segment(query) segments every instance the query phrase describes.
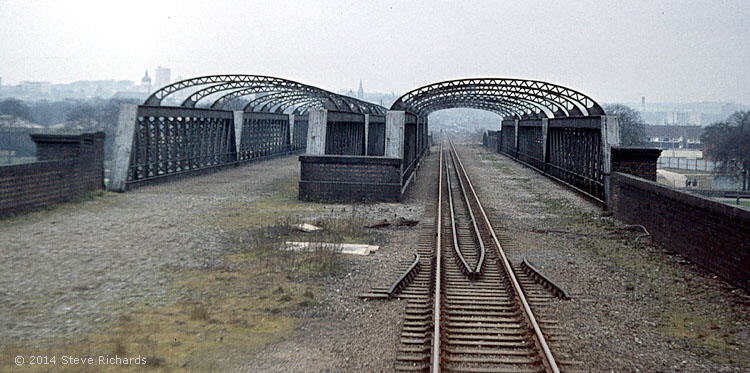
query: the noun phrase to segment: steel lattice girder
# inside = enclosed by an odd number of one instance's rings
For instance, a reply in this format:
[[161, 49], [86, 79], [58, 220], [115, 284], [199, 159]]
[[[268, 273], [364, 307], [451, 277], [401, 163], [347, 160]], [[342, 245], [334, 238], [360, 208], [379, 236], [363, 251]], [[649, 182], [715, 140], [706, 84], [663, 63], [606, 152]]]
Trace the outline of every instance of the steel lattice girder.
[[444, 109], [459, 108], [465, 108], [478, 109], [492, 112], [504, 118], [511, 117], [517, 117], [517, 115], [500, 109], [497, 106], [490, 104], [478, 102], [454, 102], [452, 103], [444, 103], [440, 105], [433, 106], [433, 111], [436, 111]]
[[310, 109], [316, 107], [315, 102], [310, 102], [312, 103], [304, 103], [299, 105], [295, 110], [295, 114], [297, 114], [306, 115], [309, 111]]
[[[434, 111], [453, 108], [468, 108], [479, 109], [493, 112], [505, 118], [509, 118], [512, 117], [520, 119], [525, 117], [525, 114], [521, 115], [515, 112], [515, 109], [511, 110], [495, 104], [481, 101], [464, 101], [460, 102], [448, 102], [431, 105], [429, 111]], [[420, 116], [424, 118], [424, 115]]]
[[[419, 105], [413, 107], [420, 115], [424, 115], [431, 107], [445, 103], [465, 102], [482, 102], [490, 104], [495, 104], [511, 111], [516, 115], [520, 117], [526, 115], [537, 115], [544, 111], [537, 106], [527, 100], [505, 96], [501, 96], [490, 94], [484, 94], [468, 95], [457, 98], [453, 95], [441, 93], [430, 97], [424, 100], [420, 101]], [[546, 116], [549, 114], [545, 112], [544, 115]]]
[[[561, 107], [567, 110], [572, 110], [576, 107], [583, 111], [597, 104], [586, 96], [578, 92], [562, 87], [542, 82], [526, 80], [502, 79], [471, 79], [469, 80], [457, 80], [438, 83], [418, 89], [406, 94], [411, 98], [418, 98], [426, 94], [430, 95], [437, 91], [448, 91], [455, 88], [471, 88], [481, 90], [501, 90], [505, 92], [513, 92], [529, 94], [557, 103]], [[540, 102], [540, 104], [545, 104], [545, 102]]]
[[454, 86], [437, 91], [433, 94], [429, 95], [423, 95], [418, 103], [413, 106], [414, 110], [419, 110], [419, 104], [426, 98], [441, 97], [446, 100], [459, 100], [471, 97], [491, 95], [508, 100], [516, 100], [524, 102], [532, 106], [534, 112], [544, 111], [547, 116], [552, 116], [565, 117], [571, 114], [576, 115], [583, 115], [578, 107], [572, 104], [568, 106], [561, 103], [550, 100], [536, 91], [525, 89], [507, 89], [503, 87], [476, 87]]
[[[288, 91], [300, 91], [315, 92], [328, 97], [334, 105], [336, 110], [348, 112], [370, 113], [379, 114], [385, 113], [386, 109], [381, 106], [331, 92], [315, 87], [284, 79], [272, 77], [255, 75], [212, 75], [183, 80], [161, 88], [152, 94], [143, 104], [150, 106], [159, 106], [164, 98], [178, 91], [198, 86], [213, 84], [208, 87], [193, 93], [183, 102], [182, 107], [194, 107], [198, 101], [214, 93], [232, 90], [246, 90], [244, 94], [249, 94], [263, 92]], [[242, 95], [235, 95], [227, 98], [234, 99]]]
[[[311, 97], [313, 96], [321, 98], [321, 102], [325, 101], [330, 97], [322, 93], [303, 90], [293, 90], [285, 89], [283, 90], [278, 90], [256, 98], [250, 103], [265, 99], [269, 99], [277, 97], [285, 97], [289, 95], [297, 95], [303, 97]], [[245, 96], [257, 93], [254, 88], [245, 88], [225, 94], [217, 99], [212, 103], [211, 108], [221, 110], [225, 105], [234, 100]], [[246, 111], [251, 111], [252, 107], [257, 104], [247, 104], [244, 109]], [[332, 100], [329, 104], [333, 105]]]
[[321, 101], [326, 108], [332, 110], [352, 111], [352, 107], [341, 100], [336, 100], [335, 94], [319, 89], [312, 87], [304, 87], [300, 88], [290, 87], [286, 87], [278, 88], [273, 86], [263, 85], [253, 86], [247, 87], [248, 83], [240, 82], [231, 82], [207, 87], [195, 92], [184, 101], [181, 106], [188, 107], [194, 107], [198, 101], [215, 93], [235, 89], [239, 89], [221, 97], [211, 105], [212, 109], [225, 96], [231, 95], [232, 99], [241, 97], [245, 95], [260, 93], [289, 92], [304, 92], [313, 93], [326, 99]]
[[291, 86], [303, 87], [304, 86], [300, 83], [274, 77], [242, 74], [243, 75], [214, 75], [198, 77], [179, 81], [163, 87], [152, 94], [144, 103], [144, 105], [159, 106], [164, 98], [178, 91], [189, 88], [201, 85], [222, 83], [241, 82], [249, 83], [255, 85], [273, 85], [278, 87]]
[[[562, 116], [601, 115], [605, 114], [599, 104], [584, 94], [568, 88], [545, 82], [530, 80], [483, 78], [481, 79], [466, 79], [446, 81], [432, 84], [412, 90], [401, 97], [392, 105], [391, 110], [401, 110], [413, 112], [419, 112], [418, 105], [424, 100], [436, 95], [443, 93], [446, 101], [460, 102], [467, 96], [491, 94], [507, 98], [521, 99], [536, 106], [547, 115]], [[525, 109], [519, 106], [520, 111]], [[562, 113], [558, 113], [561, 109]]]
[[[492, 96], [512, 103], [525, 111], [532, 111], [535, 113], [542, 111], [548, 116], [567, 116], [576, 109], [569, 111], [557, 103], [545, 99], [539, 96], [525, 93], [509, 92], [501, 90], [487, 90], [465, 89], [458, 88], [444, 91], [431, 96], [427, 96], [411, 107], [415, 110], [419, 111], [422, 104], [425, 100], [441, 99], [443, 101], [459, 101], [476, 97], [487, 97]], [[576, 114], [581, 115], [577, 111]]]
[[261, 112], [268, 111], [273, 107], [290, 102], [293, 103], [305, 99], [311, 99], [318, 100], [322, 104], [329, 99], [328, 96], [323, 96], [314, 93], [297, 91], [284, 91], [282, 92], [275, 92], [257, 98], [251, 101], [244, 107], [243, 111], [248, 112]]
[[[201, 100], [213, 94], [233, 90], [240, 90], [244, 91], [246, 95], [258, 93], [262, 93], [284, 91], [318, 91], [317, 89], [313, 89], [306, 87], [278, 87], [274, 85], [261, 84], [248, 86], [248, 83], [240, 82], [231, 82], [211, 86], [198, 90], [185, 99], [181, 105], [184, 107], [194, 107]], [[319, 90], [321, 93], [325, 91]]]
[[[383, 114], [386, 109], [380, 106], [376, 105], [350, 97], [331, 93], [323, 90], [295, 89], [283, 89], [279, 90], [275, 90], [267, 96], [278, 93], [282, 95], [286, 93], [296, 93], [300, 97], [317, 97], [321, 103], [322, 106], [330, 110], [375, 114]], [[269, 92], [269, 90], [260, 90], [252, 87], [234, 91], [218, 98], [211, 106], [211, 108], [220, 109], [228, 102], [246, 95], [263, 92]], [[203, 97], [219, 90], [213, 90], [202, 96]], [[228, 89], [237, 88], [233, 86], [228, 86]], [[248, 111], [247, 105], [244, 111]], [[263, 110], [252, 110], [255, 111], [265, 111]]]
[[[244, 111], [247, 112], [272, 112], [283, 113], [287, 108], [299, 105], [303, 103], [317, 103], [319, 107], [325, 107], [324, 102], [327, 98], [323, 98], [296, 93], [289, 94], [271, 94], [252, 101], [245, 106]], [[272, 110], [275, 106], [276, 110]]]

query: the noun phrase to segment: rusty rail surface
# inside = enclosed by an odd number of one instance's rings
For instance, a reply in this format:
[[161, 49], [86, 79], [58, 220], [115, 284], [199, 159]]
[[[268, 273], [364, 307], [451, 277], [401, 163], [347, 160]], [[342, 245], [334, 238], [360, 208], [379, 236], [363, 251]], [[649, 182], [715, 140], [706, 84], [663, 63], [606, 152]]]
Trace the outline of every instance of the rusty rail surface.
[[525, 322], [528, 323], [533, 331], [534, 343], [538, 349], [542, 351], [541, 361], [546, 371], [553, 372], [559, 372], [559, 368], [544, 335], [541, 330], [535, 316], [530, 307], [529, 303], [506, 255], [499, 241], [495, 232], [470, 180], [460, 157], [454, 146], [450, 141], [451, 151], [457, 162], [462, 174], [465, 176], [471, 195], [476, 203], [477, 211], [484, 223], [486, 230], [491, 236], [505, 276], [511, 287], [517, 305], [520, 305]]
[[556, 296], [561, 299], [566, 300], [570, 300], [571, 298], [568, 293], [553, 281], [543, 274], [535, 267], [525, 258], [524, 258], [521, 264], [521, 270], [523, 271], [535, 281], [547, 289]]
[[[546, 290], [522, 272], [515, 274], [491, 223], [475, 191], [468, 174], [453, 144], [449, 143], [450, 148], [441, 144], [438, 170], [434, 227], [420, 235], [419, 249], [424, 266], [419, 275], [402, 296], [408, 300], [395, 369], [404, 372], [556, 372], [560, 371], [530, 305], [540, 307], [553, 296], [545, 294]], [[556, 321], [542, 318], [540, 322], [554, 333]], [[550, 334], [556, 341], [558, 335]]]

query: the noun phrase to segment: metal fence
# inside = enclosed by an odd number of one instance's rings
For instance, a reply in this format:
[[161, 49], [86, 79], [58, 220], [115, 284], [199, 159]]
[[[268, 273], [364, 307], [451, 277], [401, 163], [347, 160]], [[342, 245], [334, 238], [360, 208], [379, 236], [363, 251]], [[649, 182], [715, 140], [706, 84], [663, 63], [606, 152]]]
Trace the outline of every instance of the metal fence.
[[659, 157], [657, 163], [657, 168], [671, 168], [687, 170], [691, 170], [711, 172], [715, 170], [716, 166], [715, 162], [703, 159], [676, 157]]
[[[241, 112], [207, 109], [175, 107], [139, 106], [133, 108], [133, 117], [121, 117], [118, 130], [117, 145], [113, 178], [120, 178], [113, 190], [123, 191], [127, 185], [178, 174], [240, 163], [266, 157], [280, 155], [305, 149], [307, 133], [307, 116], [297, 116], [293, 134], [290, 128], [290, 116], [285, 114]], [[126, 168], [118, 175], [117, 168]]]
[[180, 109], [176, 111], [172, 109], [157, 107], [139, 107], [135, 125], [129, 168], [128, 181], [134, 182], [187, 171], [208, 168], [234, 161], [234, 136], [232, 112], [197, 109]]
[[369, 122], [368, 135], [367, 156], [383, 156], [385, 153], [385, 145], [386, 131], [385, 116], [373, 115], [369, 115]]
[[287, 152], [291, 150], [289, 123], [289, 116], [283, 114], [245, 113], [243, 119], [243, 126], [241, 134], [240, 151], [238, 155], [238, 160], [248, 160]]
[[518, 130], [518, 139], [517, 158], [522, 161], [538, 169], [544, 169], [544, 151], [545, 153], [543, 134], [541, 123], [536, 120], [520, 120]]
[[503, 121], [500, 134], [499, 151], [575, 188], [601, 201], [605, 201], [605, 168], [603, 150], [602, 128], [603, 117], [594, 116], [590, 117], [512, 120]]
[[404, 129], [403, 166], [402, 185], [406, 185], [413, 172], [417, 167], [422, 157], [429, 147], [428, 143], [427, 132], [428, 126], [426, 117], [419, 117], [407, 112], [405, 116]]
[[306, 149], [307, 141], [307, 134], [309, 123], [307, 116], [302, 116], [296, 115], [294, 119], [292, 135], [292, 144], [291, 151], [301, 151]]
[[365, 119], [363, 114], [336, 112], [329, 111], [327, 115], [327, 120], [325, 146], [325, 155], [364, 155], [365, 148], [364, 131]]

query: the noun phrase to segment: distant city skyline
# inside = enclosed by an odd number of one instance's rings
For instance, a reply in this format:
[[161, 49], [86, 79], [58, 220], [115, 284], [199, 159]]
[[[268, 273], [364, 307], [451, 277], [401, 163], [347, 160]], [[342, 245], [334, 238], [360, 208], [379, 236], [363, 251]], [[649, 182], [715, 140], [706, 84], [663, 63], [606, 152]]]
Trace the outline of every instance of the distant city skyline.
[[139, 79], [139, 66], [170, 66], [186, 77], [215, 74], [243, 73], [276, 76], [332, 90], [355, 89], [360, 77], [369, 91], [403, 93], [420, 86], [443, 80], [476, 77], [522, 78], [540, 80], [572, 88], [603, 102], [637, 102], [643, 94], [658, 102], [733, 101], [750, 105], [750, 75], [745, 72], [750, 56], [750, 21], [750, 2], [745, 0], [709, 1], [627, 1], [525, 2], [490, 0], [466, 2], [402, 1], [224, 1], [216, 3], [195, 0], [106, 2], [76, 0], [56, 1], [0, 0], [0, 62], [0, 76], [6, 86], [25, 80], [61, 82], [108, 79]]
[[[643, 110], [642, 103], [638, 100], [645, 96], [641, 95], [624, 101], [618, 101], [606, 100], [593, 97], [599, 104], [612, 103], [624, 104], [640, 111], [665, 111], [660, 109], [654, 109], [652, 105], [675, 105], [716, 103], [729, 104], [735, 104], [745, 106], [750, 105], [750, 103], [744, 103], [737, 99], [731, 100], [676, 101], [672, 100], [658, 101], [647, 101], [647, 106], [648, 110]], [[5, 76], [0, 76], [0, 87], [17, 86], [24, 83], [45, 83], [53, 85], [65, 85], [83, 82], [130, 82], [136, 84], [141, 81], [144, 73], [137, 73], [134, 69], [134, 74], [126, 78], [85, 79], [73, 81], [64, 81], [60, 82], [29, 79], [23, 79], [17, 82], [9, 84]], [[190, 77], [184, 78], [178, 74], [175, 79], [169, 79], [174, 70], [168, 67], [157, 66], [157, 67], [142, 69], [137, 71], [148, 71], [153, 83], [152, 86], [152, 91], [164, 85], [158, 84], [163, 81], [156, 78], [158, 69], [164, 69], [169, 71], [165, 73], [169, 82], [173, 83], [183, 79], [192, 78]], [[356, 82], [353, 82], [351, 86], [334, 89], [323, 87], [320, 88], [335, 92], [348, 94], [354, 97], [358, 97], [360, 86], [366, 86], [366, 79], [360, 79]], [[391, 91], [369, 91], [363, 89], [363, 93], [383, 95], [389, 95], [393, 94], [396, 98], [409, 91], [400, 92]]]

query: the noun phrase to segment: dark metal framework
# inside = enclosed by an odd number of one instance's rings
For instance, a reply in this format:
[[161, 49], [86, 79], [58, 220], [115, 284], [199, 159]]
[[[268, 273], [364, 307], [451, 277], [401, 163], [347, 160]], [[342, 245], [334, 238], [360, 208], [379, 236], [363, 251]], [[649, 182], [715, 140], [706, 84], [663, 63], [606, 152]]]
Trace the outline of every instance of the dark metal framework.
[[364, 133], [365, 119], [363, 115], [359, 115], [347, 113], [331, 112], [328, 113], [325, 146], [325, 155], [365, 155], [365, 142]]
[[298, 105], [306, 107], [315, 106], [337, 111], [365, 114], [377, 114], [382, 115], [387, 111], [384, 107], [350, 97], [333, 93], [316, 87], [281, 78], [257, 75], [212, 75], [183, 80], [163, 87], [156, 91], [145, 101], [144, 105], [151, 106], [160, 106], [163, 100], [180, 91], [204, 87], [193, 92], [179, 106], [189, 108], [196, 107], [200, 101], [216, 94], [224, 93], [210, 104], [210, 108], [220, 110], [228, 103], [243, 96], [262, 94], [270, 97], [263, 101], [262, 107], [246, 107], [244, 111], [265, 111], [282, 112], [287, 109]]
[[562, 86], [535, 80], [492, 78], [479, 78], [444, 81], [420, 87], [403, 95], [392, 105], [391, 110], [407, 111], [405, 161], [412, 159], [410, 146], [411, 132], [409, 115], [413, 114], [418, 121], [425, 118], [434, 111], [452, 108], [473, 108], [494, 112], [504, 119], [498, 141], [498, 150], [574, 187], [600, 200], [605, 197], [601, 125], [601, 116], [606, 115], [599, 104], [585, 94]]
[[401, 110], [413, 113], [419, 116], [425, 116], [434, 111], [448, 108], [469, 107], [493, 111], [508, 119], [547, 118], [580, 116], [603, 115], [604, 111], [594, 100], [584, 94], [568, 88], [553, 84], [534, 80], [483, 78], [478, 79], [465, 79], [445, 81], [424, 86], [411, 91], [402, 96], [392, 105], [391, 110]]
[[234, 161], [234, 131], [231, 112], [214, 112], [198, 109], [181, 109], [177, 111], [159, 107], [139, 107], [134, 130], [133, 147], [128, 169], [128, 182], [149, 180], [171, 174], [176, 174], [219, 166]]
[[549, 119], [546, 126], [542, 123], [542, 119], [508, 120], [503, 121], [499, 141], [498, 151], [516, 159], [601, 201], [605, 199], [601, 127], [601, 116], [592, 117], [560, 118]]
[[[126, 182], [130, 184], [171, 175], [224, 166], [304, 150], [306, 146], [308, 123], [307, 111], [311, 108], [323, 108], [338, 113], [340, 117], [364, 118], [364, 114], [384, 116], [387, 108], [353, 98], [336, 94], [316, 87], [280, 78], [256, 75], [212, 75], [183, 80], [163, 87], [155, 92], [137, 109]], [[224, 109], [225, 105], [250, 95], [254, 96], [240, 114]], [[364, 153], [363, 146], [353, 142], [348, 138], [342, 138], [338, 145], [339, 153], [353, 147], [355, 152]], [[179, 92], [189, 93], [179, 106], [162, 105], [165, 99]], [[361, 125], [352, 127], [351, 119], [340, 123], [362, 132]]]

